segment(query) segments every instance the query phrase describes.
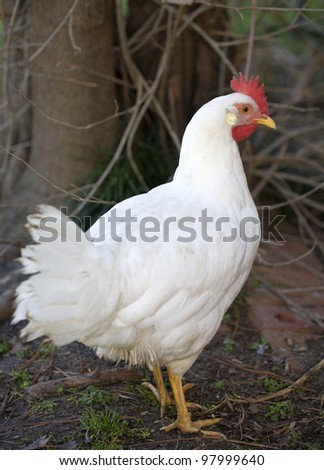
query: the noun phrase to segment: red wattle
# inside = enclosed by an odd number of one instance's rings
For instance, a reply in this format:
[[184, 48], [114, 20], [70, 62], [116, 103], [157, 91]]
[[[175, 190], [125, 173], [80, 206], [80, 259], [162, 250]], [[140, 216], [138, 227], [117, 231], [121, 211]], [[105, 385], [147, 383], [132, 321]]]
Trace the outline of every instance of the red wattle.
[[235, 141], [239, 142], [244, 140], [248, 138], [255, 132], [257, 128], [257, 124], [246, 124], [248, 125], [243, 125], [234, 127], [232, 130], [232, 135]]

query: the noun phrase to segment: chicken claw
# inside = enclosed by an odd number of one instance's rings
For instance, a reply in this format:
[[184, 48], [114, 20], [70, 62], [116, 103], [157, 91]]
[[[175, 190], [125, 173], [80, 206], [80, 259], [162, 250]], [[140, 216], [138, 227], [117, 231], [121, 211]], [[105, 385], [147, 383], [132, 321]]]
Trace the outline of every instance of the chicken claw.
[[183, 433], [187, 434], [188, 433], [199, 433], [207, 437], [212, 437], [218, 440], [225, 440], [226, 438], [224, 434], [218, 432], [212, 431], [205, 431], [200, 428], [211, 426], [220, 422], [221, 418], [213, 418], [211, 419], [198, 420], [193, 422], [191, 420], [182, 422], [182, 421], [178, 419], [174, 422], [167, 426], [161, 428], [162, 431], [168, 432], [173, 430], [178, 429]]
[[183, 433], [199, 433], [207, 437], [212, 437], [216, 439], [222, 440], [226, 439], [224, 435], [218, 432], [201, 430], [201, 428], [211, 426], [220, 422], [221, 418], [216, 418], [193, 421], [191, 419], [191, 415], [188, 410], [188, 405], [185, 400], [181, 377], [170, 369], [168, 370], [169, 378], [173, 391], [174, 399], [177, 410], [177, 417], [176, 421], [162, 428], [166, 433], [175, 429], [179, 429]]

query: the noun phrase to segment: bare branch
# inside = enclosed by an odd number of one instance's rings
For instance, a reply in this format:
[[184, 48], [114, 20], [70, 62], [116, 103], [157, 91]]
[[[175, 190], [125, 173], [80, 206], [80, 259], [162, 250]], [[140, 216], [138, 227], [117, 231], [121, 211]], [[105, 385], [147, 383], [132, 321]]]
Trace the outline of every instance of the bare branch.
[[286, 261], [280, 262], [269, 262], [263, 258], [260, 252], [257, 253], [256, 260], [257, 263], [263, 265], [271, 267], [279, 267], [290, 265], [295, 263], [305, 258], [311, 254], [315, 249], [317, 245], [318, 241], [316, 240], [315, 240], [312, 247], [304, 253], [297, 257], [295, 257]]
[[324, 359], [322, 359], [314, 366], [293, 383], [289, 385], [285, 388], [276, 392], [271, 393], [267, 395], [256, 398], [234, 399], [233, 398], [233, 402], [240, 403], [253, 403], [253, 404], [266, 402], [267, 401], [288, 396], [298, 388], [302, 386], [306, 382], [315, 374], [317, 374], [320, 370], [324, 368]]
[[[57, 190], [58, 192], [66, 195], [76, 200], [81, 201], [85, 201], [85, 203], [90, 202], [110, 204], [108, 203], [114, 203], [114, 201], [101, 201], [97, 198], [91, 199], [92, 195], [87, 195], [87, 198], [82, 198], [76, 194], [72, 191], [67, 190], [57, 185], [40, 173], [27, 162], [22, 158], [15, 154], [6, 150], [0, 143], [0, 149], [4, 150], [8, 155], [14, 158], [24, 165], [41, 179]], [[3, 204], [2, 202], [1, 207], [16, 207], [14, 204]], [[16, 206], [21, 208], [25, 203], [21, 202]], [[25, 205], [29, 206], [30, 202]], [[76, 189], [79, 190], [79, 188]]]
[[79, 388], [84, 389], [90, 385], [101, 386], [105, 386], [127, 381], [134, 381], [143, 378], [143, 373], [140, 369], [135, 369], [115, 368], [117, 369], [105, 370], [95, 370], [92, 374], [71, 376], [63, 378], [50, 380], [45, 382], [40, 382], [26, 388], [26, 393], [31, 396], [36, 397], [41, 397], [53, 395], [56, 395], [58, 388], [65, 390], [71, 388]]
[[54, 118], [50, 116], [40, 109], [40, 107], [33, 101], [29, 98], [21, 91], [20, 93], [28, 102], [31, 105], [43, 116], [47, 119], [57, 124], [79, 130], [88, 130], [92, 128], [107, 122], [111, 120], [131, 113], [134, 111], [135, 107], [121, 111], [94, 122], [84, 125], [77, 125], [70, 123]]
[[81, 53], [82, 51], [81, 47], [80, 47], [76, 45], [73, 33], [73, 16], [72, 13], [69, 17], [68, 24], [68, 33], [72, 47], [77, 53]]
[[257, 10], [255, 8], [257, 4], [257, 0], [251, 0], [251, 5], [253, 9], [250, 22], [250, 28], [248, 42], [248, 47], [246, 60], [245, 71], [245, 76], [248, 77], [250, 76], [252, 60], [253, 51], [255, 38], [255, 27], [257, 14]]

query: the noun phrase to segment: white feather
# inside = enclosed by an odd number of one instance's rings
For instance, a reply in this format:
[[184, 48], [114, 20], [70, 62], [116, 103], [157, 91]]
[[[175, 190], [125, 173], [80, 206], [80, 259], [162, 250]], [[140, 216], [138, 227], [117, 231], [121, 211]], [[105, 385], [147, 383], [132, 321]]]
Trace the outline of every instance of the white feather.
[[[236, 93], [215, 99], [201, 108], [189, 124], [184, 135], [178, 169], [172, 182], [158, 187], [148, 193], [125, 200], [113, 209], [118, 217], [125, 217], [126, 209], [131, 209], [131, 215], [138, 218], [132, 225], [132, 233], [137, 242], [127, 240], [125, 223], [117, 222], [114, 235], [109, 219], [114, 212], [109, 211], [96, 222], [86, 235], [73, 222], [53, 207], [41, 206], [38, 213], [28, 217], [28, 228], [36, 244], [23, 248], [21, 259], [24, 272], [31, 276], [18, 287], [14, 323], [27, 318], [28, 323], [23, 331], [32, 339], [45, 334], [60, 345], [76, 340], [95, 348], [99, 355], [118, 360], [123, 359], [133, 364], [166, 365], [181, 375], [190, 367], [198, 355], [215, 334], [226, 310], [239, 292], [247, 278], [258, 247], [260, 230], [256, 209], [250, 194], [237, 146], [231, 135], [231, 128], [226, 119], [226, 108], [236, 103], [255, 103], [247, 96]], [[249, 230], [249, 236], [256, 234], [256, 241], [248, 243], [238, 236], [231, 242], [224, 242], [224, 236], [229, 236], [232, 229], [239, 230], [242, 217], [253, 217], [256, 222]], [[157, 240], [151, 243], [142, 239], [140, 222], [145, 217], [155, 217], [161, 229]], [[177, 222], [184, 217], [191, 221], [198, 237], [190, 241], [178, 241], [189, 234], [181, 229]], [[205, 241], [199, 218], [205, 209], [213, 220], [209, 233], [213, 241]], [[215, 226], [215, 220], [226, 217], [228, 225]], [[177, 218], [175, 223], [165, 223], [170, 216]], [[59, 236], [49, 242], [51, 232]], [[115, 236], [122, 237], [122, 242], [116, 241]]]

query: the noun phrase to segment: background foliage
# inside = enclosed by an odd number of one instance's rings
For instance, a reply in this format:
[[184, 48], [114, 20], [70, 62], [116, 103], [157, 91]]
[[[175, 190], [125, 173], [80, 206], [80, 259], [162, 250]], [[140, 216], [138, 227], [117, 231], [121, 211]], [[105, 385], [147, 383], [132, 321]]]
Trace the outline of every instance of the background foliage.
[[[68, 5], [64, 2], [57, 2], [56, 23], [46, 32], [57, 34], [41, 43], [32, 43], [32, 4], [42, 4], [41, 0], [11, 2], [11, 10], [4, 1], [4, 28], [1, 35], [2, 47], [2, 118], [1, 202], [4, 230], [9, 213], [16, 216], [18, 208], [25, 207], [23, 214], [34, 204], [48, 198], [58, 204], [67, 201], [75, 215], [92, 214], [95, 218], [117, 201], [144, 191], [171, 178], [176, 166], [182, 134], [186, 123], [201, 104], [219, 94], [229, 92], [229, 81], [232, 75], [242, 70], [245, 74], [259, 74], [266, 87], [271, 113], [278, 124], [278, 132], [274, 134], [260, 130], [250, 141], [243, 144], [241, 150], [252, 193], [259, 205], [270, 203], [274, 211], [288, 215], [290, 224], [298, 229], [299, 236], [312, 245], [314, 241], [323, 253], [323, 186], [324, 155], [323, 128], [324, 73], [323, 60], [324, 9], [321, 0], [257, 0], [199, 1], [189, 6], [186, 1], [120, 0], [97, 1], [75, 0]], [[109, 14], [102, 13], [106, 26], [113, 29], [113, 47], [105, 49], [112, 57], [112, 70], [92, 70], [91, 56], [82, 67], [88, 68], [86, 84], [70, 103], [67, 95], [63, 104], [68, 116], [57, 122], [56, 109], [61, 93], [36, 101], [37, 83], [34, 78], [39, 73], [38, 57], [50, 55], [51, 47], [58, 48], [63, 44], [59, 35], [65, 31], [73, 51], [70, 61], [79, 61], [87, 45], [80, 43], [78, 27], [91, 29], [93, 7], [98, 14], [109, 3]], [[90, 103], [81, 110], [84, 100], [83, 89], [90, 84], [98, 85], [99, 75], [111, 84], [109, 103], [115, 103], [112, 110], [99, 118], [100, 123], [91, 121]], [[95, 142], [84, 151], [84, 146], [73, 151], [57, 150], [54, 134], [40, 133], [35, 125], [35, 115], [48, 125], [45, 130], [53, 125], [67, 132], [62, 139], [69, 139], [69, 132], [80, 126], [79, 135], [70, 137], [76, 141], [93, 128]], [[82, 79], [62, 74], [62, 64], [54, 63], [57, 83]], [[98, 131], [102, 119], [115, 122], [107, 140]], [[69, 115], [69, 109], [77, 104], [81, 125], [74, 114]], [[54, 72], [52, 66], [42, 74], [50, 81]], [[34, 175], [33, 183], [24, 184], [25, 173]], [[41, 155], [34, 146], [38, 140], [43, 145]], [[98, 100], [90, 98], [91, 107], [98, 107]], [[38, 15], [37, 20], [46, 24], [46, 16]], [[45, 190], [37, 191], [45, 177]], [[68, 171], [76, 177], [65, 178]], [[85, 160], [88, 166], [82, 174]]]

